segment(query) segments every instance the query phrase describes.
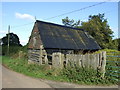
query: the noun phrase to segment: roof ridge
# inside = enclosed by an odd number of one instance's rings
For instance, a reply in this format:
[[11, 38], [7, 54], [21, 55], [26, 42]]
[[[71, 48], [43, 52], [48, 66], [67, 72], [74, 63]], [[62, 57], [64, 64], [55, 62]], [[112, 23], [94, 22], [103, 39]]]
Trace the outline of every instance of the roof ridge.
[[64, 27], [77, 30], [86, 31], [83, 29], [75, 28], [62, 25], [49, 22], [42, 21], [40, 20], [36, 20], [36, 24], [38, 22], [46, 23], [44, 24], [49, 24], [57, 26]]

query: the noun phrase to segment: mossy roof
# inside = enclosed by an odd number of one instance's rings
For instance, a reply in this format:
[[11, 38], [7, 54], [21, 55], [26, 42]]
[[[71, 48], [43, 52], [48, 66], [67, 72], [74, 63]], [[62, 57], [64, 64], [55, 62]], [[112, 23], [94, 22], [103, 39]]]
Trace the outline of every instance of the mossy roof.
[[92, 36], [87, 33], [89, 32], [84, 31], [86, 30], [75, 28], [65, 26], [52, 23], [40, 21], [38, 20], [36, 20], [36, 22], [39, 32], [44, 48], [49, 48], [62, 49], [66, 49], [81, 50], [81, 49], [84, 50], [96, 50], [101, 49], [100, 47]]

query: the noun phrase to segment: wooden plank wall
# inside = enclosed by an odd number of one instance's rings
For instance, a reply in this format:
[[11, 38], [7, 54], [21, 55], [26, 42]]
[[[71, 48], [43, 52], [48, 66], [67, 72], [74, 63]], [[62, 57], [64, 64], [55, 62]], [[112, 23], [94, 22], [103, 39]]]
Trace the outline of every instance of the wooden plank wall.
[[28, 50], [28, 61], [34, 63], [39, 63], [40, 54], [40, 50]]
[[89, 53], [84, 55], [80, 54], [79, 55], [75, 54], [67, 54], [65, 55], [61, 53], [53, 53], [52, 56], [52, 64], [54, 68], [64, 68], [64, 66], [66, 67], [68, 66], [73, 67], [75, 66], [85, 68], [93, 68], [94, 70], [98, 70], [103, 73], [103, 77], [105, 73], [106, 59], [106, 53], [104, 50], [103, 52], [90, 54]]
[[[77, 55], [79, 54], [66, 54], [66, 55], [59, 52], [53, 53], [52, 56], [52, 67], [57, 68], [63, 68], [68, 66], [73, 67], [78, 66], [76, 67], [89, 68], [93, 68], [94, 70], [98, 70], [103, 73], [103, 77], [105, 73], [106, 59], [106, 53], [107, 52], [103, 51], [99, 53], [95, 53], [89, 54], [89, 53], [84, 55], [82, 54]], [[38, 63], [41, 65], [42, 64], [48, 64], [48, 61], [47, 56], [43, 57], [43, 56], [47, 54], [42, 53], [41, 55], [40, 50], [28, 50], [28, 56], [29, 60], [28, 60], [29, 62]], [[45, 52], [44, 50], [41, 52]]]

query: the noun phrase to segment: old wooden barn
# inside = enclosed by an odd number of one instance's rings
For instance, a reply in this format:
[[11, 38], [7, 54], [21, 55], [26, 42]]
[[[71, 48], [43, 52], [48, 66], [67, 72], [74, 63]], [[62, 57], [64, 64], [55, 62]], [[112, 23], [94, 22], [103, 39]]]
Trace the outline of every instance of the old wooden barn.
[[73, 54], [79, 55], [81, 53], [91, 52], [96, 51], [100, 49], [100, 47], [91, 35], [87, 34], [89, 33], [85, 31], [86, 30], [75, 28], [69, 27], [52, 23], [36, 20], [36, 21], [33, 28], [31, 35], [29, 39], [28, 52], [29, 60], [27, 61], [42, 64], [52, 64], [52, 55], [55, 53], [60, 53], [64, 55], [70, 54], [74, 55]]

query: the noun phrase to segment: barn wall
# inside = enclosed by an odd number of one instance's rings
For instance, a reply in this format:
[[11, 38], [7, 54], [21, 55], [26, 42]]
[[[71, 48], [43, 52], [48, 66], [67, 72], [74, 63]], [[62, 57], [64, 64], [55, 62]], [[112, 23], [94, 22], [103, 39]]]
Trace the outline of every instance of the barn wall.
[[35, 24], [31, 33], [31, 35], [29, 39], [28, 46], [29, 49], [40, 49], [40, 47], [42, 44], [41, 38], [37, 27], [37, 24]]
[[48, 64], [52, 63], [50, 64], [55, 68], [63, 68], [69, 66], [73, 67], [76, 66], [86, 68], [92, 68], [96, 70], [98, 69], [103, 70], [105, 68], [106, 62], [106, 52], [95, 53], [89, 54], [90, 53], [84, 54], [64, 54], [60, 52], [53, 52], [52, 54], [48, 54], [45, 49], [41, 46], [40, 50], [29, 50], [28, 53], [29, 57], [29, 61], [32, 61], [36, 63], [43, 64]]
[[44, 49], [41, 39], [37, 26], [36, 22], [35, 24], [32, 31], [31, 35], [29, 39], [28, 46], [28, 59], [29, 63], [37, 63], [41, 65], [42, 64], [46, 64], [47, 62], [47, 54], [45, 50]]
[[39, 63], [40, 54], [40, 50], [33, 50], [29, 49], [28, 52], [28, 58], [29, 64], [30, 62], [33, 63], [31, 62], [35, 63]]
[[60, 52], [56, 52], [52, 53], [52, 55], [47, 54], [46, 50], [44, 49], [42, 45], [41, 46], [39, 50], [37, 50], [29, 49], [28, 52], [29, 58], [28, 56], [29, 60], [28, 59], [29, 63], [36, 63], [40, 65], [45, 65], [43, 64], [52, 65], [53, 68], [58, 68], [56, 69], [62, 68], [60, 69], [67, 67], [75, 67], [88, 68], [88, 69], [91, 68], [95, 70], [98, 70], [104, 74], [105, 73], [106, 59], [106, 52], [95, 53], [89, 54], [90, 53], [84, 54], [64, 54]]
[[53, 53], [52, 56], [52, 63], [54, 64], [52, 64], [54, 68], [58, 68], [71, 67], [77, 67], [75, 66], [85, 68], [91, 68], [95, 70], [98, 70], [104, 74], [105, 73], [106, 59], [106, 53], [104, 50], [103, 52], [90, 54], [89, 53], [87, 54], [82, 55], [84, 54], [67, 54], [65, 55], [61, 53]]
[[44, 64], [48, 64], [48, 60], [46, 51], [44, 50], [42, 46], [41, 46], [39, 50], [31, 49], [28, 50], [28, 62], [31, 63], [36, 63], [40, 65]]

